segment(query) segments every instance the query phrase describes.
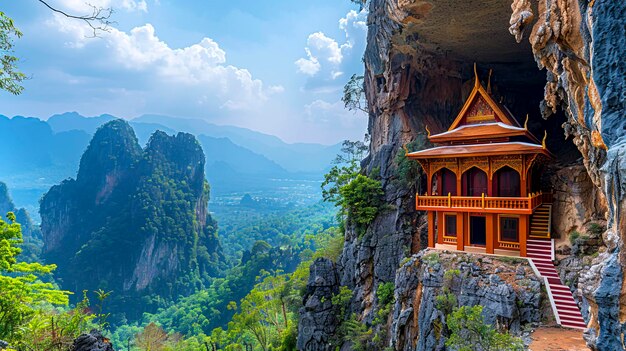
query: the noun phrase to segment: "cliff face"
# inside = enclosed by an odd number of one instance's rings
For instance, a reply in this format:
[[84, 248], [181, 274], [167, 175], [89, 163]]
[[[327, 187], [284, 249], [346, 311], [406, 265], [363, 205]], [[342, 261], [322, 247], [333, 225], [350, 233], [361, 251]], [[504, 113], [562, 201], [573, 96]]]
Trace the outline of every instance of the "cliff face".
[[[354, 290], [353, 309], [364, 323], [371, 323], [378, 308], [375, 293], [381, 283], [394, 281], [397, 289], [408, 276], [397, 270], [402, 259], [425, 247], [425, 219], [413, 209], [413, 195], [426, 188], [419, 176], [407, 183], [397, 177], [397, 156], [403, 145], [409, 144], [413, 150], [428, 147], [424, 137], [426, 125], [434, 133], [443, 132], [458, 112], [473, 83], [473, 63], [478, 62], [478, 74], [486, 86], [489, 69], [493, 69], [491, 84], [495, 95], [519, 118], [529, 114], [529, 128], [536, 136], [548, 132], [547, 146], [556, 156], [556, 162], [544, 166], [542, 185], [558, 192], [552, 230], [566, 251], [578, 250], [577, 240], [570, 240], [576, 231], [586, 234], [590, 225], [603, 231], [594, 238], [594, 256], [575, 262], [562, 255], [559, 268], [564, 276], [576, 272], [580, 279], [568, 282], [579, 297], [590, 328], [584, 335], [591, 346], [603, 350], [622, 349], [622, 332], [626, 327], [626, 290], [623, 277], [626, 260], [623, 245], [626, 228], [624, 204], [626, 163], [624, 159], [626, 118], [625, 65], [626, 44], [624, 2], [605, 0], [588, 1], [559, 0], [473, 1], [371, 0], [369, 4], [368, 43], [365, 55], [365, 86], [369, 109], [370, 156], [362, 163], [367, 173], [379, 168], [387, 202], [395, 207], [378, 215], [362, 238], [347, 229], [344, 251], [337, 268], [341, 284]], [[389, 343], [404, 339], [423, 340], [429, 328], [410, 332], [400, 330]]]
[[99, 128], [82, 158], [76, 180], [70, 179], [50, 189], [41, 202], [42, 229], [45, 244], [44, 257], [58, 265], [57, 275], [63, 288], [75, 291], [100, 289], [112, 290], [114, 299], [125, 300], [131, 313], [152, 310], [156, 305], [132, 306], [142, 296], [158, 295], [166, 300], [182, 294], [187, 294], [200, 287], [209, 277], [218, 274], [222, 256], [216, 232], [216, 224], [208, 213], [209, 188], [204, 176], [204, 154], [199, 144], [192, 135], [181, 133], [173, 137], [157, 131], [142, 151], [132, 129], [125, 121], [114, 120]]

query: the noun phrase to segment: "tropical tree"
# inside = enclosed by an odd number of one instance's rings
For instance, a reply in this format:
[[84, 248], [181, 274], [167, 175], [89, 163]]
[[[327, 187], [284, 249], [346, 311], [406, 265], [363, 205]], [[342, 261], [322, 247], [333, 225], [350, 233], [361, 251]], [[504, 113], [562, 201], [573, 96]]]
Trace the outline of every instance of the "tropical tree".
[[23, 73], [19, 71], [17, 67], [18, 59], [14, 54], [14, 39], [22, 37], [22, 32], [14, 26], [14, 21], [3, 12], [0, 11], [0, 49], [1, 53], [0, 60], [0, 89], [4, 90], [12, 94], [16, 95], [20, 94], [23, 90], [21, 83], [26, 77]]
[[[342, 101], [344, 103], [344, 107], [352, 111], [356, 110], [368, 113], [367, 102], [365, 97], [364, 76], [355, 74], [353, 74], [348, 82], [344, 87]], [[360, 3], [361, 7], [363, 5], [361, 0], [352, 0], [355, 2]]]
[[491, 325], [485, 323], [482, 313], [483, 306], [478, 305], [476, 306], [462, 306], [454, 310], [447, 318], [447, 324], [451, 332], [451, 337], [446, 341], [446, 346], [455, 351], [520, 351], [524, 350], [524, 345], [521, 339], [513, 336], [507, 333], [500, 333]]
[[348, 184], [357, 177], [361, 168], [360, 163], [364, 157], [368, 147], [367, 142], [344, 140], [342, 144], [341, 151], [336, 157], [333, 162], [333, 166], [325, 176], [322, 186], [322, 194], [324, 201], [332, 202], [336, 204], [341, 200], [340, 188]]
[[[4, 90], [12, 94], [19, 95], [23, 90], [22, 82], [28, 77], [18, 69], [19, 58], [14, 53], [14, 39], [22, 37], [22, 32], [16, 27], [12, 18], [0, 10], [0, 90]], [[113, 12], [113, 8], [104, 8], [91, 5], [91, 12], [84, 15], [79, 15], [66, 12], [51, 5], [46, 0], [36, 0], [51, 11], [66, 17], [84, 22], [92, 29], [94, 38], [100, 33], [109, 31], [109, 26], [113, 23], [110, 19]]]
[[154, 323], [149, 323], [141, 332], [136, 335], [135, 340], [135, 345], [144, 351], [161, 351], [165, 349], [167, 345], [168, 341], [168, 333], [161, 327]]
[[70, 292], [59, 290], [53, 283], [41, 281], [43, 277], [49, 275], [56, 269], [56, 265], [43, 265], [39, 263], [31, 263], [19, 262], [18, 257], [21, 251], [19, 245], [23, 242], [20, 224], [15, 222], [15, 215], [11, 211], [7, 215], [8, 223], [0, 218], [0, 339], [12, 341], [20, 339], [22, 327], [32, 319], [38, 308], [46, 304], [67, 305]]

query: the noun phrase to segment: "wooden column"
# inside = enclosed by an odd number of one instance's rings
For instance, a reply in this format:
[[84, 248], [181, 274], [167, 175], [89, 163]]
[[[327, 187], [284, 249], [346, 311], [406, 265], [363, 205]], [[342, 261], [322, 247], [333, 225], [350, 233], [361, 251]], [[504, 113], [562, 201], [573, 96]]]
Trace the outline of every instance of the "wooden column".
[[491, 197], [493, 196], [493, 181], [492, 179], [493, 175], [491, 171], [491, 160], [489, 160], [489, 167], [487, 175], [488, 181], [487, 188], [487, 192], [486, 196]]
[[428, 247], [433, 248], [435, 247], [435, 232], [434, 228], [435, 224], [435, 212], [433, 211], [427, 211], [428, 225]]
[[456, 191], [457, 189], [456, 195], [458, 196], [462, 196], [462, 174], [460, 174], [460, 168], [458, 168], [456, 173], [457, 187]]
[[437, 243], [439, 244], [443, 244], [443, 238], [444, 232], [443, 234], [444, 224], [443, 226], [444, 217], [443, 212], [437, 211], [436, 216], [437, 214], [437, 231], [436, 229], [437, 235]]
[[527, 184], [528, 186], [527, 178], [522, 178], [520, 174], [520, 196], [522, 197], [526, 197], [528, 194], [528, 189]]
[[491, 214], [491, 213], [486, 215], [486, 253], [490, 254], [494, 254], [494, 250], [495, 240], [497, 240], [497, 235], [495, 235], [494, 226], [494, 214]]
[[469, 213], [465, 213], [463, 214], [464, 222], [464, 228], [463, 235], [465, 242], [467, 242], [469, 247], [470, 243], [469, 228]]
[[456, 220], [457, 224], [456, 228], [457, 232], [457, 250], [462, 251], [464, 251], [464, 229], [463, 231], [464, 225], [464, 216], [462, 212], [458, 212], [456, 216]]
[[519, 229], [520, 233], [519, 234], [520, 256], [525, 257], [527, 256], [527, 248], [528, 226], [528, 220], [529, 216], [527, 215], [520, 215], [519, 220]]

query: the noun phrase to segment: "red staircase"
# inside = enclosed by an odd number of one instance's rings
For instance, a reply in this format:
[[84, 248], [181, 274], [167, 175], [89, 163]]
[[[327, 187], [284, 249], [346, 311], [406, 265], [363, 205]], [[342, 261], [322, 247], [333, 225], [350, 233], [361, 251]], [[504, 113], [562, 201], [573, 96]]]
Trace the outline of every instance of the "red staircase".
[[561, 326], [569, 328], [584, 329], [587, 327], [585, 322], [569, 288], [562, 284], [557, 272], [553, 263], [553, 248], [551, 240], [539, 239], [528, 239], [527, 244], [527, 255], [531, 262], [536, 268], [540, 275], [546, 279], [546, 285], [556, 319]]

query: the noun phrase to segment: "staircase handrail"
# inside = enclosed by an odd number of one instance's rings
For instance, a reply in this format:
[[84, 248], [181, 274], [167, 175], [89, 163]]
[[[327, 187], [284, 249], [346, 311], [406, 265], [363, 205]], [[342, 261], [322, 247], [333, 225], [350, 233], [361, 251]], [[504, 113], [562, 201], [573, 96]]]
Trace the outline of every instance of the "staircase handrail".
[[533, 271], [536, 276], [543, 279], [553, 312], [553, 314], [555, 317], [557, 324], [561, 325], [561, 323], [560, 319], [554, 298], [551, 290], [549, 281], [546, 277], [541, 275], [541, 274], [535, 265], [532, 259], [533, 258], [525, 257], [529, 263]]

